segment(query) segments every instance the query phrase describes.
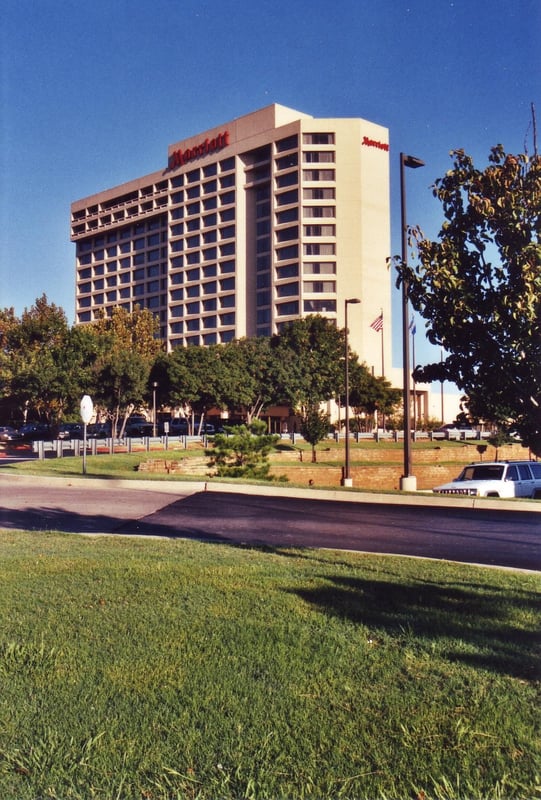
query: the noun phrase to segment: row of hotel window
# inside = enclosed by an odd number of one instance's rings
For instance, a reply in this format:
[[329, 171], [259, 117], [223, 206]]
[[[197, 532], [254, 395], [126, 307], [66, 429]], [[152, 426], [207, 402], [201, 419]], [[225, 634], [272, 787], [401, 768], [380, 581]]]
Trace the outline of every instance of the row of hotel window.
[[[132, 273], [126, 272], [119, 274], [114, 272], [104, 277], [98, 277], [91, 281], [91, 268], [86, 268], [79, 271], [78, 276], [79, 283], [77, 292], [84, 294], [107, 288], [134, 283], [139, 284], [150, 278], [155, 278], [167, 275], [167, 267], [165, 263], [137, 269]], [[170, 282], [174, 285], [215, 278], [218, 274], [218, 266], [221, 275], [232, 274], [235, 270], [235, 261], [223, 262], [219, 265], [214, 263], [203, 267], [199, 266], [170, 274]], [[304, 262], [303, 267], [303, 275], [336, 275], [336, 262], [323, 262]], [[292, 277], [296, 277], [299, 273], [299, 262], [276, 267], [276, 280]], [[270, 286], [270, 260], [263, 264], [257, 278], [258, 289]], [[223, 286], [231, 287], [222, 280]], [[98, 274], [103, 276], [103, 270]]]

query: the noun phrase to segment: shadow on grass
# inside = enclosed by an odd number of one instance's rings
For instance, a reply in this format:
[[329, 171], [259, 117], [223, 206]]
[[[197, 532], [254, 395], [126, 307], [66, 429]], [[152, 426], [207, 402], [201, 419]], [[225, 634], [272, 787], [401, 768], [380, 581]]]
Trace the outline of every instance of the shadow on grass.
[[[531, 619], [540, 612], [539, 596], [533, 592], [522, 590], [500, 590], [487, 580], [486, 584], [441, 584], [418, 579], [408, 584], [352, 577], [334, 576], [332, 585], [319, 588], [294, 590], [295, 594], [325, 613], [340, 617], [402, 639], [405, 647], [411, 641], [422, 639], [428, 643], [437, 642], [443, 644], [442, 651], [449, 660], [523, 679], [534, 680], [541, 677], [541, 638], [537, 630], [526, 630], [513, 621], [518, 618]], [[326, 575], [321, 578], [328, 583], [330, 577]]]

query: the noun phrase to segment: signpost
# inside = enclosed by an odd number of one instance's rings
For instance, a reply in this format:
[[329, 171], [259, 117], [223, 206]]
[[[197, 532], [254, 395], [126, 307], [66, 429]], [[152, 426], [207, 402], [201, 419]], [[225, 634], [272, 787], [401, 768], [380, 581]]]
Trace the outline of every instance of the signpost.
[[92, 418], [94, 411], [93, 403], [91, 397], [88, 395], [84, 395], [81, 400], [80, 407], [80, 414], [83, 424], [83, 474], [86, 474], [86, 463], [87, 441], [87, 425]]

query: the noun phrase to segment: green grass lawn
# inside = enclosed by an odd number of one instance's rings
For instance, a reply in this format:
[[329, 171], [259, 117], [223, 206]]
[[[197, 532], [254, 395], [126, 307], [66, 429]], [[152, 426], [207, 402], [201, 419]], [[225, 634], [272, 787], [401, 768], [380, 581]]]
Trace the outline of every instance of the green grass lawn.
[[317, 551], [252, 549], [194, 542], [4, 531], [0, 533], [0, 796], [8, 800], [125, 799], [148, 800], [262, 798], [411, 798], [415, 800], [471, 798], [532, 798], [540, 795], [539, 664], [539, 575], [419, 560]]

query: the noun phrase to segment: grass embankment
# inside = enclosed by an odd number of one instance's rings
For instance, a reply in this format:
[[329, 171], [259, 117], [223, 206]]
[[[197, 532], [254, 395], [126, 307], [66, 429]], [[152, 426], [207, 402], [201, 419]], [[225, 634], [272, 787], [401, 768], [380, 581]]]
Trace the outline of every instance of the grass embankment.
[[9, 800], [112, 798], [158, 800], [178, 798], [371, 798], [533, 798], [539, 790], [540, 743], [536, 645], [539, 628], [539, 576], [425, 561], [316, 551], [261, 550], [179, 541], [97, 538], [5, 531], [0, 534], [1, 591], [0, 596], [0, 796]]

